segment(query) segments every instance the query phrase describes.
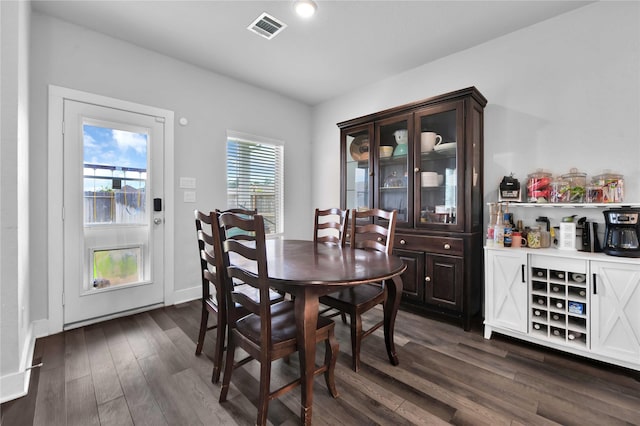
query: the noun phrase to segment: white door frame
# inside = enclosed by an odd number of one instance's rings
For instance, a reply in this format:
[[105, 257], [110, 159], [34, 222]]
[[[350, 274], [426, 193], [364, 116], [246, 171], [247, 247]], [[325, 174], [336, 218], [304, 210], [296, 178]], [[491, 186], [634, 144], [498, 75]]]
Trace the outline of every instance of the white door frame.
[[164, 197], [163, 201], [165, 229], [164, 266], [164, 306], [173, 304], [174, 300], [174, 171], [173, 163], [174, 153], [174, 111], [167, 110], [57, 86], [49, 85], [48, 152], [48, 257], [48, 333], [53, 334], [62, 331], [64, 326], [63, 305], [64, 276], [63, 191], [63, 173], [64, 161], [63, 138], [63, 104], [65, 99], [94, 104], [107, 107], [132, 111], [165, 118], [164, 152]]

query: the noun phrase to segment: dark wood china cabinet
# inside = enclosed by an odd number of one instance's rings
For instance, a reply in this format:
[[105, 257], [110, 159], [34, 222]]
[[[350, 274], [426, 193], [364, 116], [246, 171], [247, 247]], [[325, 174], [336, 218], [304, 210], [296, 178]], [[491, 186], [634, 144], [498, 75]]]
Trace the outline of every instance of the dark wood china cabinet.
[[398, 211], [394, 253], [402, 258], [408, 266], [403, 276], [404, 286], [402, 304], [408, 310], [458, 321], [468, 331], [472, 317], [480, 312], [483, 289], [482, 251], [483, 231], [483, 111], [487, 101], [475, 86], [338, 123], [341, 133], [341, 207], [351, 209], [379, 208]]

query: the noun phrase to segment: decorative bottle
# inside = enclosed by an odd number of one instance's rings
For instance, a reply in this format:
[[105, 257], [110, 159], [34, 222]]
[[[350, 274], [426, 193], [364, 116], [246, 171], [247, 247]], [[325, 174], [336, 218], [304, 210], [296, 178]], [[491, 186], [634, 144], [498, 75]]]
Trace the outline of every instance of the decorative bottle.
[[498, 206], [498, 210], [497, 221], [494, 227], [494, 246], [499, 247], [504, 247], [504, 226], [502, 223], [502, 217], [500, 213], [500, 209]]

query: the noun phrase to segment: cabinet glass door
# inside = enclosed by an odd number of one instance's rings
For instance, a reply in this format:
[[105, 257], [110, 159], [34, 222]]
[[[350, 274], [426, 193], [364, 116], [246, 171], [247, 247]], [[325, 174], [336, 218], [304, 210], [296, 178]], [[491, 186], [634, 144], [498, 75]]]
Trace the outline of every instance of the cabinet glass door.
[[462, 102], [456, 102], [435, 107], [424, 109], [416, 113], [415, 120], [416, 132], [415, 155], [417, 167], [415, 168], [416, 200], [417, 207], [415, 212], [420, 217], [415, 221], [417, 227], [438, 228], [452, 230], [461, 228], [464, 218], [458, 216], [464, 212], [464, 195], [461, 190], [464, 186], [464, 169], [461, 165], [464, 148], [462, 113]]
[[378, 122], [375, 129], [376, 133], [377, 148], [378, 174], [375, 180], [377, 199], [376, 204], [380, 209], [389, 211], [397, 210], [397, 226], [407, 226], [412, 223], [412, 198], [408, 196], [412, 193], [412, 183], [408, 179], [410, 168], [410, 145], [409, 141], [412, 137], [411, 115], [406, 115]]
[[371, 175], [370, 177], [372, 159], [370, 155], [370, 150], [373, 132], [372, 130], [373, 126], [365, 126], [346, 130], [342, 132], [344, 152], [343, 153], [343, 164], [345, 168], [342, 174], [343, 178], [343, 200], [340, 201], [344, 209], [367, 209], [372, 207], [372, 202], [370, 194], [371, 182]]

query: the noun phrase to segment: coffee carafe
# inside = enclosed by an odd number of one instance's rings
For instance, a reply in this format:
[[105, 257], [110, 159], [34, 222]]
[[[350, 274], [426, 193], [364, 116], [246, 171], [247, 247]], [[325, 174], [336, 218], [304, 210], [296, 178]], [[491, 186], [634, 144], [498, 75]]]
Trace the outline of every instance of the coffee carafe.
[[605, 237], [603, 247], [603, 252], [609, 255], [625, 257], [640, 257], [640, 246], [639, 242], [640, 232], [640, 209], [632, 208], [623, 208], [619, 209], [612, 209], [603, 211], [606, 225], [605, 232]]

